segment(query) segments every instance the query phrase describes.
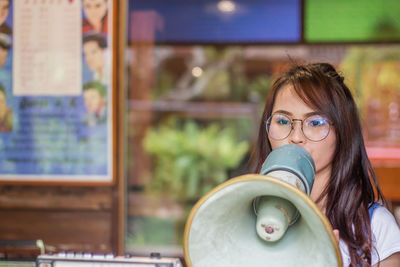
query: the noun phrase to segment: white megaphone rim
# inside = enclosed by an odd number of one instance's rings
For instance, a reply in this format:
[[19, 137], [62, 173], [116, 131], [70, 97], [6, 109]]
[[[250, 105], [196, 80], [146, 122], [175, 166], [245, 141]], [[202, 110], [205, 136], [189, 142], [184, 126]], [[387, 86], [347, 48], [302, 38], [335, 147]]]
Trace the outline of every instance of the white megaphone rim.
[[290, 191], [298, 197], [302, 199], [315, 213], [321, 221], [327, 231], [330, 240], [334, 247], [336, 256], [338, 262], [338, 266], [342, 266], [343, 264], [338, 242], [335, 236], [334, 236], [332, 227], [326, 216], [322, 213], [315, 203], [309, 198], [309, 196], [289, 183], [284, 182], [272, 177], [266, 175], [256, 174], [248, 174], [240, 176], [231, 179], [219, 185], [214, 188], [199, 200], [192, 209], [189, 215], [185, 225], [183, 244], [183, 249], [185, 262], [188, 267], [192, 267], [193, 266], [190, 259], [189, 252], [189, 238], [191, 226], [194, 218], [199, 209], [203, 204], [206, 201], [213, 195], [224, 188], [232, 185], [237, 183], [253, 181], [263, 181], [275, 184], [280, 186]]

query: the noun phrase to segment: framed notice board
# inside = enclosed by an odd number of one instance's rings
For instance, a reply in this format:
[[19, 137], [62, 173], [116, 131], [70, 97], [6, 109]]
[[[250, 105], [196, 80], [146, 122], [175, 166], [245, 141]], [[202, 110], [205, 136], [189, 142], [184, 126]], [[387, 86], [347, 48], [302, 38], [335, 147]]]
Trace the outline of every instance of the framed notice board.
[[115, 53], [113, 46], [114, 13], [115, 1], [109, 0], [99, 1], [65, 0], [2, 0], [0, 4], [0, 8], [5, 15], [0, 17], [0, 183], [26, 182], [33, 183], [112, 183], [114, 179], [113, 139], [114, 135], [113, 107], [115, 84], [113, 60]]

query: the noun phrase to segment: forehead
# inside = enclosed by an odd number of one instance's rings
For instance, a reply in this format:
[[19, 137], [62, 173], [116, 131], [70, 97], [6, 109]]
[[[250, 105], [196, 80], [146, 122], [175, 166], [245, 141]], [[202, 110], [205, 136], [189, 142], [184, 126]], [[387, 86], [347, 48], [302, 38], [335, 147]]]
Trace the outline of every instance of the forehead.
[[84, 48], [86, 47], [94, 49], [93, 48], [101, 49], [100, 48], [100, 47], [97, 41], [93, 40], [89, 40], [91, 41], [87, 41], [83, 44]]
[[317, 111], [311, 107], [304, 102], [298, 95], [294, 90], [292, 85], [284, 85], [277, 93], [273, 106], [272, 113], [279, 111], [284, 111], [291, 114], [295, 116], [303, 116], [307, 114], [313, 112]]
[[99, 92], [97, 88], [93, 87], [89, 88], [87, 88], [84, 92], [84, 94], [90, 95], [99, 94]]

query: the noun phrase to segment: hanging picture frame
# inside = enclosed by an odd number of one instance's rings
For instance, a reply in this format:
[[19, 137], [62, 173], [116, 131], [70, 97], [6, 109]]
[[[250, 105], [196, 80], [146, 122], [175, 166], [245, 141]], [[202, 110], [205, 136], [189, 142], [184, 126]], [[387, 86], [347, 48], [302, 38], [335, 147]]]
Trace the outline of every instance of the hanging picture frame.
[[115, 179], [115, 160], [114, 153], [115, 135], [114, 106], [116, 93], [114, 40], [115, 36], [114, 17], [115, 1], [111, 0], [94, 1], [90, 0], [38, 0], [8, 1], [8, 16], [0, 25], [0, 52], [3, 56], [0, 68], [0, 162], [0, 183], [28, 183], [51, 184], [66, 183], [75, 184], [112, 184]]

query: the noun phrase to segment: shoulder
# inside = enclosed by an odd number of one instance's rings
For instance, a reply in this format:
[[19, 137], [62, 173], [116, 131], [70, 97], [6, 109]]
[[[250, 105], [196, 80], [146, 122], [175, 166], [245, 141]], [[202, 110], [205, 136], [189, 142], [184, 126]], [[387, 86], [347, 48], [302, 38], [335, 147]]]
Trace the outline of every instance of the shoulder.
[[374, 264], [374, 257], [377, 261], [381, 261], [393, 254], [393, 253], [400, 252], [400, 230], [398, 225], [394, 217], [390, 211], [383, 206], [379, 206], [374, 210], [371, 221], [371, 225], [373, 244], [373, 248], [372, 252], [373, 256], [373, 260], [372, 264]]
[[392, 213], [386, 208], [382, 206], [377, 206], [372, 214], [371, 225], [373, 231], [378, 230], [383, 230], [380, 228], [392, 227], [400, 232], [399, 227]]

